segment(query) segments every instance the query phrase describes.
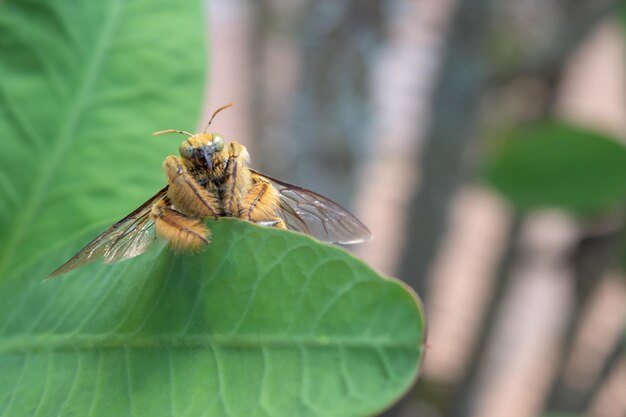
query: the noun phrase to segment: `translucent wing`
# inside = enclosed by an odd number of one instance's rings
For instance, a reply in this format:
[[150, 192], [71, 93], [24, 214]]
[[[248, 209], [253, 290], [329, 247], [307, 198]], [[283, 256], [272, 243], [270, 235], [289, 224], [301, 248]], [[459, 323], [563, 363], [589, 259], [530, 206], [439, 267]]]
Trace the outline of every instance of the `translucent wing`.
[[113, 263], [125, 259], [131, 258], [144, 253], [155, 240], [154, 223], [149, 214], [152, 207], [159, 200], [165, 198], [167, 187], [166, 186], [131, 213], [113, 225], [101, 234], [48, 276], [49, 279], [101, 258], [107, 263]]
[[279, 191], [279, 215], [285, 222], [288, 229], [306, 233], [324, 242], [346, 244], [358, 243], [371, 239], [371, 232], [363, 223], [345, 209], [327, 198], [310, 190], [281, 181], [251, 170], [253, 174], [265, 178]]

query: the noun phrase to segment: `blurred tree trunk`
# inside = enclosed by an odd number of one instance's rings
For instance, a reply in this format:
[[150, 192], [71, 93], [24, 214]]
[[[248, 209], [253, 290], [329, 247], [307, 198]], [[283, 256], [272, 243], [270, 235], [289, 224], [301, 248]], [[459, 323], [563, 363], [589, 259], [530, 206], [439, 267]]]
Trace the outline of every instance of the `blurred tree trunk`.
[[[565, 377], [566, 366], [572, 352], [576, 337], [580, 329], [583, 316], [587, 311], [590, 300], [596, 292], [600, 282], [605, 275], [615, 264], [621, 237], [625, 231], [623, 220], [613, 221], [614, 213], [608, 213], [603, 219], [614, 226], [608, 229], [601, 227], [586, 236], [582, 236], [571, 257], [575, 295], [573, 310], [568, 317], [561, 343], [562, 350], [556, 365], [555, 378], [547, 396], [545, 411], [584, 413], [589, 405], [595, 393], [604, 382], [608, 372], [602, 374], [592, 386], [581, 391], [571, 387]], [[543, 60], [544, 65], [535, 67], [539, 74], [543, 73], [546, 78], [562, 70], [571, 56], [596, 28], [617, 10], [620, 0], [566, 0], [564, 8], [566, 15], [560, 31], [556, 34], [552, 53]], [[611, 357], [605, 358], [605, 362], [611, 362]]]
[[[421, 168], [420, 181], [409, 204], [404, 248], [396, 275], [400, 276], [420, 294], [428, 310], [427, 289], [427, 278], [430, 268], [439, 248], [440, 240], [446, 229], [450, 201], [466, 177], [468, 171], [467, 156], [473, 149], [477, 135], [480, 104], [487, 87], [487, 61], [483, 48], [488, 29], [488, 23], [492, 3], [488, 0], [459, 0], [451, 18], [450, 28], [444, 48], [439, 77], [432, 99], [430, 124], [426, 132], [424, 144], [415, 157], [417, 165]], [[414, 397], [409, 396], [381, 416], [388, 417], [403, 416], [403, 411]], [[440, 391], [435, 381], [421, 380], [420, 390]], [[427, 402], [441, 413], [446, 404], [438, 403], [433, 405], [432, 398]], [[441, 398], [448, 398], [446, 390]]]
[[[496, 74], [486, 74], [486, 60], [480, 47], [486, 36], [486, 23], [474, 20], [489, 15], [490, 5], [487, 1], [460, 0], [447, 45], [439, 83], [433, 99], [433, 117], [425, 145], [421, 152], [422, 182], [411, 203], [409, 213], [408, 237], [401, 263], [399, 276], [410, 277], [409, 283], [422, 295], [426, 294], [428, 272], [438, 250], [440, 236], [445, 232], [449, 201], [467, 173], [463, 157], [472, 149], [479, 112], [480, 99], [486, 90], [521, 77], [538, 77], [547, 88], [537, 117], [551, 116], [555, 104], [565, 62], [602, 18], [609, 14], [615, 1], [582, 5], [582, 0], [568, 0], [570, 9], [576, 11], [576, 18], [564, 20], [564, 30], [556, 31], [553, 46], [544, 53], [529, 58], [515, 67]], [[420, 380], [416, 397], [422, 399], [435, 414], [462, 417], [472, 415], [477, 398], [481, 395], [478, 377], [485, 364], [485, 351], [492, 338], [503, 297], [509, 287], [510, 275], [516, 260], [516, 246], [520, 229], [525, 219], [521, 216], [515, 220], [499, 270], [494, 293], [486, 314], [486, 320], [479, 336], [477, 345], [473, 351], [464, 377], [453, 387], [441, 387], [436, 381]], [[399, 416], [404, 405], [399, 404], [383, 416]], [[438, 391], [437, 399], [426, 398], [432, 390]], [[563, 382], [557, 379], [555, 389]]]
[[490, 0], [459, 0], [452, 19], [437, 86], [434, 92], [430, 125], [427, 131], [423, 148], [419, 150], [416, 159], [421, 170], [420, 182], [408, 207], [408, 221], [406, 239], [397, 274], [402, 277], [424, 298], [427, 289], [426, 279], [447, 224], [449, 202], [468, 172], [467, 161], [468, 152], [474, 147], [481, 100], [487, 86], [487, 75], [486, 58], [483, 50], [491, 4]]
[[[480, 383], [480, 376], [486, 365], [488, 348], [494, 337], [506, 295], [512, 283], [513, 275], [518, 257], [521, 232], [526, 221], [526, 215], [522, 213], [515, 213], [507, 238], [504, 251], [499, 263], [493, 284], [494, 288], [484, 314], [484, 319], [478, 332], [477, 341], [471, 352], [468, 362], [468, 366], [463, 376], [449, 391], [443, 415], [451, 417], [468, 417], [473, 415], [478, 401], [483, 393], [483, 387]], [[558, 62], [555, 66], [546, 67], [540, 77], [545, 88], [540, 101], [532, 104], [537, 107], [535, 118], [539, 120], [549, 118], [554, 111], [563, 77], [563, 62]]]
[[485, 318], [479, 333], [477, 343], [472, 351], [465, 374], [457, 383], [455, 388], [450, 390], [448, 400], [445, 406], [446, 411], [444, 415], [452, 417], [461, 417], [472, 416], [481, 393], [481, 388], [479, 379], [480, 373], [483, 369], [487, 358], [486, 354], [488, 346], [493, 339], [494, 333], [500, 316], [498, 313], [501, 309], [506, 294], [511, 285], [515, 264], [518, 258], [521, 232], [526, 220], [525, 216], [521, 214], [516, 214], [512, 222], [504, 252], [495, 278], [493, 291], [485, 313]]
[[384, 1], [380, 0], [369, 1], [355, 0], [346, 1], [324, 0], [311, 0], [306, 3], [302, 17], [302, 26], [298, 34], [300, 67], [298, 84], [293, 105], [290, 144], [294, 163], [288, 169], [292, 180], [305, 186], [313, 187], [321, 193], [331, 196], [341, 204], [349, 205], [353, 197], [361, 163], [369, 155], [372, 109], [371, 79], [386, 27]]
[[[615, 4], [610, 1], [591, 5], [588, 1], [584, 7], [580, 0], [566, 0], [566, 16], [561, 27], [555, 32], [552, 47], [544, 55], [534, 57], [511, 72], [521, 77], [530, 75], [542, 81], [546, 90], [541, 103], [534, 103], [541, 108], [536, 114], [538, 119], [552, 117], [559, 94], [565, 67], [569, 59], [598, 23], [612, 11]], [[511, 276], [516, 258], [515, 247], [524, 217], [518, 217], [514, 223], [513, 231], [508, 238], [507, 248], [496, 278], [495, 291], [485, 313], [486, 318], [478, 338], [478, 342], [469, 359], [469, 366], [463, 378], [458, 382], [454, 393], [449, 401], [449, 411], [445, 414], [452, 417], [470, 417], [474, 411], [476, 402], [481, 395], [479, 376], [485, 366], [487, 348], [493, 336], [497, 322], [498, 313], [501, 309], [504, 296], [510, 285]], [[611, 245], [589, 246], [583, 244], [574, 258], [573, 277], [577, 290], [574, 311], [568, 319], [567, 330], [563, 337], [563, 352], [557, 365], [557, 377], [552, 388], [548, 409], [555, 411], [566, 410], [564, 400], [570, 393], [564, 385], [563, 372], [581, 317], [591, 293], [595, 290], [600, 277], [613, 257]], [[501, 74], [493, 74], [493, 79], [499, 80]], [[589, 259], [594, 266], [589, 269]], [[583, 412], [580, 407], [574, 411]]]
[[[265, 140], [269, 104], [272, 92], [267, 88], [267, 56], [272, 30], [271, 23], [274, 13], [268, 0], [256, 0], [250, 2], [252, 13], [251, 31], [249, 40], [250, 46], [250, 62], [254, 63], [254, 68], [249, 74], [251, 81], [251, 105], [250, 117], [251, 131], [253, 135], [253, 142], [258, 149], [255, 150], [255, 162], [261, 171], [266, 171], [266, 167], [271, 164], [271, 160], [264, 151], [267, 147]], [[280, 173], [276, 172], [273, 174], [281, 177]]]

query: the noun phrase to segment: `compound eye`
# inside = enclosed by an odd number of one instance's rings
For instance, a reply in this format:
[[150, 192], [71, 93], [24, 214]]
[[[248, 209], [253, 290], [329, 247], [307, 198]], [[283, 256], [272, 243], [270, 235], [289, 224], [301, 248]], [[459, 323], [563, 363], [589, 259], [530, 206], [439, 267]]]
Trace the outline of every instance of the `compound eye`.
[[224, 140], [220, 135], [216, 134], [214, 134], [212, 140], [214, 148], [218, 152], [222, 150], [224, 146]]
[[179, 152], [181, 156], [187, 159], [191, 159], [192, 156], [194, 151], [194, 147], [187, 141], [184, 141], [180, 143], [179, 148]]

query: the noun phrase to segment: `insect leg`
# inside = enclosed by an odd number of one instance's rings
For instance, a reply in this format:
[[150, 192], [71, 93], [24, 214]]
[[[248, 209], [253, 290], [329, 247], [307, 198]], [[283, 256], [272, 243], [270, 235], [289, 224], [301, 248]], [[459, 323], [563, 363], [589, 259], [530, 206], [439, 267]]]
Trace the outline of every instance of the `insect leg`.
[[190, 175], [179, 157], [172, 156], [168, 156], [163, 163], [164, 170], [168, 179], [169, 185], [167, 195], [170, 200], [176, 209], [186, 214], [203, 218], [212, 216], [217, 218], [220, 213], [218, 197], [208, 191], [203, 187]]
[[243, 199], [250, 189], [251, 185], [251, 174], [247, 166], [249, 155], [245, 147], [235, 142], [230, 142], [228, 150], [228, 158], [226, 166], [225, 179], [223, 186], [223, 205], [226, 216], [240, 217], [240, 213], [242, 208]]
[[186, 216], [168, 206], [163, 199], [153, 206], [150, 213], [150, 217], [154, 220], [157, 235], [169, 241], [172, 247], [183, 250], [193, 249], [197, 249], [209, 243], [210, 231], [201, 221]]
[[262, 225], [286, 229], [284, 221], [277, 215], [279, 201], [279, 197], [278, 192], [274, 186], [267, 180], [257, 175], [252, 175], [253, 184], [246, 196], [244, 197], [240, 213], [240, 217], [247, 220]]

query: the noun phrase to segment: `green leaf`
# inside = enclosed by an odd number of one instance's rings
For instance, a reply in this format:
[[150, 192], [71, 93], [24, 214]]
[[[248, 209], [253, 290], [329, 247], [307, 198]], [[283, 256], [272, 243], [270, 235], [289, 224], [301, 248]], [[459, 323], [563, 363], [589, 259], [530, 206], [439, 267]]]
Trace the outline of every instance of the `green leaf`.
[[626, 195], [626, 147], [606, 136], [598, 133], [558, 123], [552, 122], [516, 130], [505, 136], [497, 148], [489, 156], [483, 169], [483, 177], [487, 183], [500, 192], [519, 208], [526, 209], [555, 206], [583, 214], [608, 208], [623, 200]]
[[49, 1], [27, 0], [7, 0], [0, 3], [0, 135], [0, 277], [25, 261], [24, 257], [36, 256], [53, 243], [66, 243], [79, 232], [97, 222], [101, 225], [120, 217], [163, 185], [164, 178], [159, 166], [164, 157], [172, 151], [172, 138], [152, 138], [151, 132], [168, 128], [192, 129], [199, 116], [205, 71], [205, 46], [201, 1], [147, 0], [61, 0]]
[[162, 247], [132, 260], [113, 265], [93, 264], [43, 284], [40, 278], [52, 269], [53, 254], [0, 287], [0, 323], [4, 323], [0, 343], [0, 410], [11, 416], [87, 415], [94, 416], [299, 416], [367, 416], [381, 410], [407, 390], [415, 379], [423, 351], [424, 317], [415, 296], [398, 280], [382, 278], [343, 249], [319, 243], [301, 234], [258, 226], [231, 219], [210, 222], [214, 240], [203, 253], [177, 255]]
[[176, 148], [176, 141], [149, 136], [152, 131], [170, 128], [193, 129], [200, 108], [205, 58], [201, 3], [169, 0], [61, 0], [57, 1], [5, 0], [0, 5], [0, 193], [0, 417], [69, 416], [364, 416], [379, 411], [409, 388], [417, 373], [423, 349], [424, 319], [416, 297], [399, 282], [381, 277], [340, 248], [324, 245], [302, 235], [229, 220], [211, 223], [215, 241], [199, 254], [173, 254], [162, 244], [140, 257], [114, 265], [91, 264], [44, 284], [40, 281], [106, 225], [123, 216], [164, 185], [161, 161]]

